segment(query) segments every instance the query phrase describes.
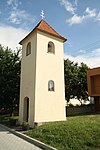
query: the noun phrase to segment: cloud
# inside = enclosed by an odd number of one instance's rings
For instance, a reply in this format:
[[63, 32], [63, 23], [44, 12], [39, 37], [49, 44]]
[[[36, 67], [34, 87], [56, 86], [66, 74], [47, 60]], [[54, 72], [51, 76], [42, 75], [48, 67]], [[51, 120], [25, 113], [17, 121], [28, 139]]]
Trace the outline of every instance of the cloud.
[[84, 16], [79, 16], [76, 14], [75, 14], [70, 18], [65, 21], [70, 24], [70, 25], [82, 23], [84, 19]]
[[16, 0], [7, 0], [7, 4], [10, 5], [14, 4], [12, 3], [14, 2], [15, 4]]
[[81, 50], [80, 48], [79, 53], [84, 54], [86, 53], [86, 51], [82, 49]]
[[76, 14], [75, 14], [70, 18], [65, 21], [68, 23], [70, 24], [68, 25], [78, 24], [83, 23], [81, 22], [86, 21], [92, 18], [95, 20], [96, 18], [95, 17], [97, 16], [96, 11], [96, 9], [91, 9], [88, 7], [87, 7], [84, 13], [84, 15], [80, 16]]
[[100, 12], [97, 13], [96, 11], [98, 11], [94, 8], [91, 8], [91, 10], [88, 6], [83, 13], [83, 15], [79, 15], [77, 12], [78, 2], [78, 0], [74, 0], [74, 2], [72, 3], [67, 0], [57, 0], [61, 3], [59, 4], [65, 7], [63, 8], [65, 8], [67, 12], [69, 12], [72, 16], [66, 20], [66, 24], [67, 23], [70, 25], [76, 24], [80, 24], [86, 21], [90, 21], [88, 20], [93, 19], [95, 21], [100, 21]]
[[8, 19], [11, 23], [17, 24], [21, 24], [21, 23], [25, 22], [28, 23], [26, 22], [30, 23], [29, 22], [32, 23], [35, 21], [35, 20], [32, 15], [31, 15], [24, 10], [20, 10], [18, 9], [16, 10], [12, 10]]
[[97, 21], [100, 21], [100, 12], [99, 12], [96, 18]]
[[6, 47], [7, 46], [13, 50], [16, 50], [16, 47], [20, 47], [20, 45], [18, 44], [21, 39], [23, 39], [23, 36], [24, 38], [29, 31], [19, 28], [17, 28], [9, 26], [4, 25], [0, 25], [0, 43], [1, 45]]
[[7, 4], [13, 8], [13, 10], [18, 8], [18, 6], [22, 3], [18, 0], [7, 0]]
[[11, 4], [16, 3], [16, 0], [7, 0], [7, 4], [9, 5], [13, 5]]
[[94, 57], [97, 56], [95, 57], [100, 57], [100, 48], [98, 48], [92, 51], [92, 56]]
[[[67, 11], [71, 13], [71, 14], [75, 14], [75, 11], [76, 7], [75, 9], [73, 4], [72, 6], [72, 2], [71, 4], [68, 0], [59, 0], [60, 4], [64, 6], [66, 10]], [[76, 3], [78, 1], [75, 1], [75, 5]]]
[[71, 61], [78, 62], [80, 64], [82, 62], [86, 64], [91, 68], [100, 67], [100, 48], [97, 49], [92, 51], [91, 54], [87, 54], [87, 53], [80, 54], [76, 56], [72, 56], [72, 55], [65, 54], [64, 58], [67, 59], [67, 58], [71, 60]]
[[7, 3], [8, 5], [13, 7], [13, 10], [15, 7], [15, 9], [20, 5], [22, 4], [20, 0], [7, 0]]
[[85, 11], [86, 15], [85, 17], [87, 18], [90, 17], [88, 18], [92, 17], [94, 17], [98, 14], [96, 14], [96, 9], [90, 9], [88, 6]]
[[35, 22], [35, 17], [24, 10], [22, 9], [20, 9], [19, 5], [20, 7], [21, 3], [20, 0], [7, 0], [7, 3], [11, 9], [10, 14], [9, 12], [9, 17], [7, 19], [9, 22], [15, 24], [20, 25], [26, 27], [27, 27], [28, 24], [31, 23]]

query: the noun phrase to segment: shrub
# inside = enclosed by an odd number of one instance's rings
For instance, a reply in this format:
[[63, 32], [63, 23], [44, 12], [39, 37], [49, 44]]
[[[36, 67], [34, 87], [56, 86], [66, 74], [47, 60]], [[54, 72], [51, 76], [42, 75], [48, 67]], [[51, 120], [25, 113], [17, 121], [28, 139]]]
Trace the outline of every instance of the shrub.
[[11, 126], [15, 126], [18, 119], [19, 118], [12, 117], [10, 118], [9, 119], [9, 125]]
[[29, 123], [25, 121], [23, 121], [22, 124], [22, 129], [25, 130], [29, 130]]

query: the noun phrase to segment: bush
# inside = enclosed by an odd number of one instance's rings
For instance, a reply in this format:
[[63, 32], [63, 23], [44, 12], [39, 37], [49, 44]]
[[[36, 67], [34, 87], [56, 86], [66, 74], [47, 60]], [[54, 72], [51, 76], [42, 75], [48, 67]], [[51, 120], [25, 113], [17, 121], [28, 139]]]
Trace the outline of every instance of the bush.
[[10, 117], [12, 118], [9, 118], [9, 126], [15, 126], [18, 119], [19, 118], [14, 117]]
[[73, 107], [75, 106], [71, 103], [70, 102], [69, 107]]
[[23, 121], [22, 124], [22, 129], [25, 130], [29, 130], [29, 123], [25, 121]]

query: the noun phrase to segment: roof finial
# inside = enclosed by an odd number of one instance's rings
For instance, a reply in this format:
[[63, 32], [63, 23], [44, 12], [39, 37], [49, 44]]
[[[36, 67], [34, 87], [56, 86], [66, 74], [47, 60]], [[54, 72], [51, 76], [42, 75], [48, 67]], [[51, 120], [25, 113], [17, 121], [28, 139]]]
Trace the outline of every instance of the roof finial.
[[40, 15], [42, 18], [43, 20], [45, 18], [43, 9], [41, 12], [41, 15]]

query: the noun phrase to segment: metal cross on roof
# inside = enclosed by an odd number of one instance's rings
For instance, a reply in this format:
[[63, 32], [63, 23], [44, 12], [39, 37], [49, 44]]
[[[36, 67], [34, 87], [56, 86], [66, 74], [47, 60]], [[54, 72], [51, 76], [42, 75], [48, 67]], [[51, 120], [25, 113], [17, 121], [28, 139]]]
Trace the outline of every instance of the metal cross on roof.
[[41, 12], [41, 15], [40, 15], [42, 18], [43, 20], [45, 18], [43, 9]]

